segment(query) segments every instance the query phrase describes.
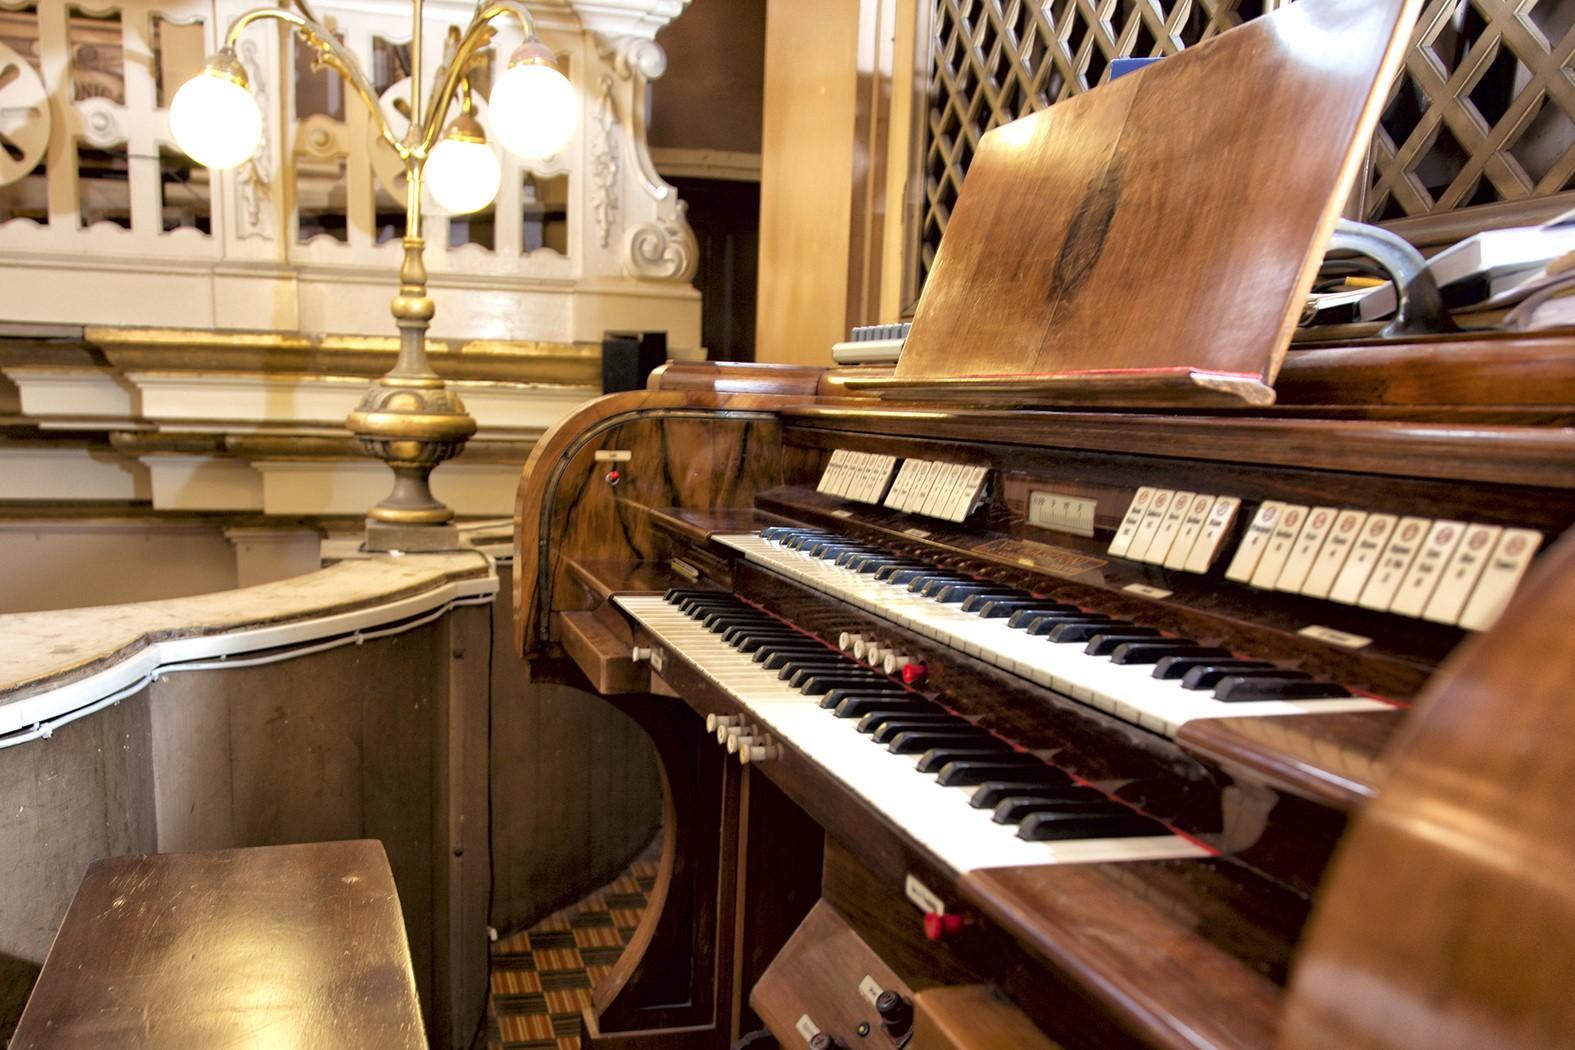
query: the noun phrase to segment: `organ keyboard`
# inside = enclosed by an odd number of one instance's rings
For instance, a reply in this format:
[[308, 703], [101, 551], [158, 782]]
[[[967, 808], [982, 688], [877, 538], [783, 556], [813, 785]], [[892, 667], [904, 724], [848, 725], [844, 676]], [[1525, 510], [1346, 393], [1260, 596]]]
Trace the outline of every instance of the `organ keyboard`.
[[[1313, 904], [1358, 906], [1367, 894], [1329, 870], [1335, 847], [1407, 794], [1406, 760], [1429, 734], [1472, 713], [1563, 696], [1536, 610], [1559, 605], [1575, 483], [1575, 444], [1564, 407], [1410, 408], [1398, 424], [1384, 405], [1317, 421], [1296, 406], [1295, 368], [1280, 388], [1291, 409], [1202, 415], [919, 408], [848, 396], [819, 370], [771, 370], [669, 364], [648, 389], [589, 404], [538, 444], [522, 482], [517, 561], [519, 643], [537, 677], [588, 685], [646, 727], [663, 764], [668, 805], [663, 905], [586, 1016], [588, 1042], [639, 1046], [633, 1032], [682, 1030], [693, 1045], [725, 1046], [761, 1019], [785, 1047], [820, 1032], [852, 1046], [860, 1025], [885, 1038], [862, 980], [878, 968], [928, 1033], [967, 1029], [943, 1004], [980, 998], [925, 992], [993, 984], [990, 1003], [1062, 1045], [1267, 1047], [1299, 1006], [1297, 942], [1323, 943]], [[1421, 840], [1371, 863], [1359, 878], [1379, 884], [1430, 846]], [[890, 496], [908, 463], [947, 483]], [[1394, 594], [1385, 602], [1358, 600], [1389, 559]], [[1484, 681], [1472, 667], [1535, 645]], [[1419, 522], [1408, 556], [1391, 548], [1394, 532]], [[1573, 401], [1569, 367], [1546, 395]], [[598, 454], [620, 459], [619, 484], [608, 483]], [[1133, 510], [1169, 492], [1157, 521]], [[1415, 893], [1447, 917], [1454, 898]], [[847, 948], [833, 960], [816, 953], [827, 938]], [[1388, 916], [1368, 913], [1356, 927], [1383, 930]], [[1386, 533], [1358, 546], [1372, 520]], [[1501, 824], [1524, 819], [1506, 800]], [[1529, 769], [1537, 751], [1501, 769]]]

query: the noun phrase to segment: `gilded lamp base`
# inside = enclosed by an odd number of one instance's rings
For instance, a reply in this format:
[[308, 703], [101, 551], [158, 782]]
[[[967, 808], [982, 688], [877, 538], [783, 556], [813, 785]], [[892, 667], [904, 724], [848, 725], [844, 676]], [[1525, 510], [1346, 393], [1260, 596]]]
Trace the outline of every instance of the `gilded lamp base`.
[[389, 375], [375, 382], [346, 422], [367, 453], [387, 462], [395, 475], [392, 492], [368, 513], [367, 549], [372, 550], [436, 550], [460, 547], [458, 532], [449, 524], [455, 513], [432, 495], [429, 476], [434, 467], [458, 454], [477, 427], [474, 419], [467, 413], [460, 399], [435, 376], [411, 378]]

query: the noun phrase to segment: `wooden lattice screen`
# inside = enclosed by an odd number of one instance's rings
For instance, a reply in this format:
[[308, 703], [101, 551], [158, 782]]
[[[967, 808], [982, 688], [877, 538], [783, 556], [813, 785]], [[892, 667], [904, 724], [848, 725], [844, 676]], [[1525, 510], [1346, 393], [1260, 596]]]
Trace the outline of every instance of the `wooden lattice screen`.
[[[1575, 0], [1427, 0], [1401, 77], [1382, 116], [1356, 210], [1369, 221], [1393, 222], [1480, 206], [1550, 197], [1575, 188]], [[924, 189], [916, 230], [914, 290], [927, 274], [978, 141], [986, 131], [1106, 81], [1112, 58], [1171, 54], [1283, 4], [1282, 0], [929, 0], [930, 67], [919, 171]]]

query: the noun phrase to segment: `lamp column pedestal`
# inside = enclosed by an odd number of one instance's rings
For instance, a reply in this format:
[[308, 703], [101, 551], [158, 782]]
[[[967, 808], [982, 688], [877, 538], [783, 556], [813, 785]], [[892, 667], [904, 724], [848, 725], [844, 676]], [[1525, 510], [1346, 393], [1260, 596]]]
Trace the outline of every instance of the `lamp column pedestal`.
[[393, 369], [374, 382], [346, 422], [368, 454], [384, 460], [395, 473], [393, 490], [368, 513], [366, 547], [370, 550], [430, 551], [460, 548], [459, 534], [452, 522], [455, 513], [431, 494], [429, 475], [437, 465], [459, 454], [469, 437], [475, 433], [476, 423], [459, 398], [430, 367], [425, 352], [425, 336], [435, 310], [426, 288], [427, 276], [422, 258], [424, 238], [407, 235], [404, 239], [404, 257], [400, 271], [400, 290], [390, 306], [401, 336], [400, 352]]

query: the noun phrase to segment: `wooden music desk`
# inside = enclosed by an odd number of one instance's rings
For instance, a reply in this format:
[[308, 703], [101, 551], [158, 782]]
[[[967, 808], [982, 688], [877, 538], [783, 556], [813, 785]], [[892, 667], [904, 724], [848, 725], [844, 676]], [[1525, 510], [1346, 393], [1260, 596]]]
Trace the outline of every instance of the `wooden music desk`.
[[423, 1026], [397, 893], [384, 849], [374, 840], [110, 858], [91, 865], [63, 921], [10, 1046], [18, 1050], [33, 1048], [267, 1046], [272, 1048], [425, 1047]]

